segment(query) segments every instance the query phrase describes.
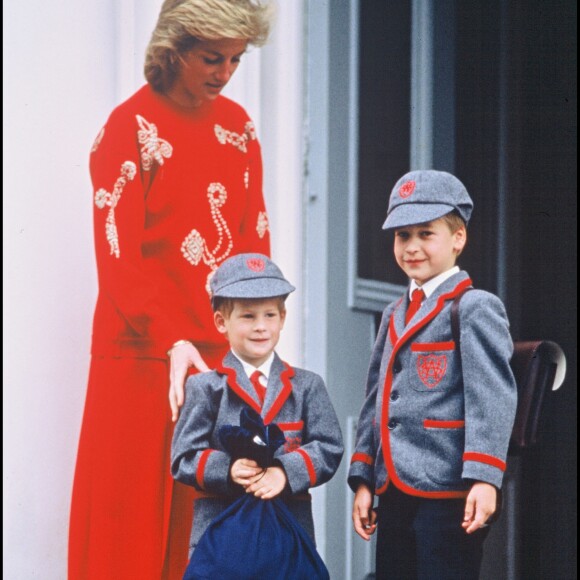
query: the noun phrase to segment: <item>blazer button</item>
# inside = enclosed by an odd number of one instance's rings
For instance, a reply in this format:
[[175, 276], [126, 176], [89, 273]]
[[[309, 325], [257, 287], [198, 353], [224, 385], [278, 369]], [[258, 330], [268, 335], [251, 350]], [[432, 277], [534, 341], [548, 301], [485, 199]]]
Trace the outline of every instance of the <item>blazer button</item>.
[[390, 420], [387, 426], [389, 430], [393, 430], [398, 426], [398, 422], [394, 420]]
[[390, 399], [391, 401], [395, 401], [399, 399], [400, 396], [398, 392], [396, 391], [392, 391], [390, 395]]
[[398, 374], [402, 369], [401, 363], [397, 361], [397, 362], [394, 363], [393, 368], [393, 373]]

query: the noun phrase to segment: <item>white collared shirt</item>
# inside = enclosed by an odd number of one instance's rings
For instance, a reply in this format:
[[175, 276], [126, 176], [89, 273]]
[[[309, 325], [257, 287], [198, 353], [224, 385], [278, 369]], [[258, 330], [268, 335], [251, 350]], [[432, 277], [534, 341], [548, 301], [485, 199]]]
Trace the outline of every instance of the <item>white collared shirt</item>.
[[243, 360], [233, 349], [231, 351], [236, 358], [240, 361], [247, 376], [250, 378], [253, 373], [257, 370], [262, 373], [259, 378], [260, 384], [266, 388], [268, 380], [270, 374], [271, 368], [274, 358], [274, 351], [268, 358], [261, 366], [257, 368]]
[[409, 291], [409, 297], [411, 298], [412, 294], [415, 289], [422, 289], [425, 295], [425, 298], [428, 298], [437, 288], [441, 284], [446, 280], [461, 270], [458, 266], [455, 266], [450, 269], [438, 275], [427, 282], [420, 286], [414, 281], [416, 280], [411, 280]]

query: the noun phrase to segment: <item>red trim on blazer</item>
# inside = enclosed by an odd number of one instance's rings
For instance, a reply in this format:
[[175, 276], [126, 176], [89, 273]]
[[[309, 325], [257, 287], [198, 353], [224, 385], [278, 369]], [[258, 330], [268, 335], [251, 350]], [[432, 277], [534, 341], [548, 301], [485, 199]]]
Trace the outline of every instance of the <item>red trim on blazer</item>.
[[462, 428], [466, 425], [464, 420], [442, 420], [424, 419], [424, 428], [442, 428], [451, 429]]
[[396, 311], [400, 305], [403, 299], [401, 298], [398, 303], [393, 310], [389, 322], [389, 338], [393, 346], [398, 340], [398, 336], [395, 328], [394, 319], [394, 315]]
[[445, 303], [445, 301], [456, 297], [461, 292], [468, 287], [473, 285], [472, 279], [468, 278], [467, 279], [459, 283], [454, 290], [446, 294], [440, 296], [434, 309], [421, 319], [402, 336], [397, 345], [399, 348], [411, 336], [433, 319], [442, 309]]
[[232, 368], [223, 366], [223, 364], [221, 364], [216, 367], [216, 371], [227, 377], [227, 383], [232, 390], [245, 402], [254, 410], [261, 415], [262, 408], [258, 402], [252, 398], [253, 397], [238, 384], [236, 370]]
[[392, 366], [398, 352], [408, 339], [429, 322], [442, 310], [446, 300], [454, 298], [467, 287], [472, 285], [472, 280], [468, 278], [461, 282], [450, 292], [440, 296], [434, 309], [422, 318], [401, 337], [393, 347], [387, 369], [384, 386], [383, 403], [381, 419], [381, 439], [383, 443], [383, 454], [387, 471], [394, 484], [400, 490], [410, 495], [431, 498], [463, 498], [468, 495], [468, 491], [425, 491], [416, 489], [404, 483], [399, 477], [396, 471], [391, 454], [390, 443], [390, 433], [387, 427], [388, 422], [390, 393], [393, 380]]
[[369, 465], [373, 465], [374, 464], [374, 460], [370, 455], [363, 453], [358, 452], [353, 454], [351, 460], [351, 464], [358, 461], [362, 462]]
[[[280, 374], [280, 379], [283, 385], [281, 390], [276, 399], [264, 418], [264, 423], [267, 424], [271, 423], [282, 407], [292, 392], [292, 385], [290, 380], [295, 374], [294, 370], [287, 362], [282, 362], [285, 368]], [[260, 415], [262, 415], [262, 408], [258, 402], [252, 398], [252, 396], [240, 386], [237, 380], [237, 374], [235, 369], [220, 364], [216, 367], [216, 371], [227, 377], [227, 383], [232, 390], [245, 402]]]
[[474, 452], [465, 452], [463, 455], [463, 461], [474, 461], [479, 462], [493, 466], [500, 469], [502, 471], [506, 471], [506, 463], [500, 459], [490, 455], [482, 453]]
[[316, 473], [311, 459], [307, 452], [302, 449], [297, 449], [295, 452], [300, 454], [303, 458], [305, 462], [309, 476], [311, 486], [315, 486], [317, 478], [316, 477]]
[[203, 489], [204, 487], [204, 473], [206, 464], [208, 460], [209, 456], [214, 450], [212, 449], [207, 449], [202, 452], [198, 465], [196, 473], [196, 480], [200, 488]]
[[279, 428], [283, 431], [287, 431], [302, 430], [304, 426], [304, 421], [297, 421], [299, 422], [277, 423], [277, 424]]
[[387, 490], [390, 480], [387, 479], [387, 480], [384, 485], [379, 488], [375, 490], [375, 495], [382, 495]]
[[411, 343], [411, 352], [428, 352], [432, 351], [455, 350], [455, 341], [450, 341], [448, 342], [424, 343]]
[[268, 424], [272, 422], [292, 392], [292, 385], [290, 380], [295, 374], [294, 369], [287, 363], [283, 361], [284, 369], [280, 374], [280, 379], [283, 385], [282, 389], [278, 395], [272, 406], [264, 417], [264, 423]]

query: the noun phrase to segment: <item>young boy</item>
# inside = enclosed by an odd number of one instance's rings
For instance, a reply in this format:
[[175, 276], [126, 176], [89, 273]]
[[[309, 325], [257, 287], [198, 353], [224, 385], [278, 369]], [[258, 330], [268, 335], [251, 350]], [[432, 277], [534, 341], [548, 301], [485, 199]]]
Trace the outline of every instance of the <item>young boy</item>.
[[[465, 294], [460, 303], [460, 350], [453, 340], [450, 313], [453, 300], [473, 283], [454, 263], [466, 244], [466, 227], [474, 205], [461, 181], [448, 173], [421, 169], [402, 176], [391, 192], [387, 218], [382, 229], [395, 229], [394, 255], [398, 264], [411, 280], [405, 296], [386, 307], [370, 362], [365, 401], [359, 418], [356, 448], [351, 461], [348, 482], [355, 494], [352, 518], [356, 532], [367, 541], [378, 526], [377, 551], [377, 579], [474, 579], [478, 577], [484, 540], [488, 532], [487, 523], [496, 509], [516, 407], [516, 386], [509, 364], [513, 348], [504, 307], [498, 297], [476, 289]], [[378, 512], [372, 511], [373, 495], [379, 496]]]
[[[340, 426], [322, 379], [312, 372], [292, 367], [280, 359], [275, 351], [286, 316], [285, 299], [295, 288], [286, 280], [278, 267], [266, 256], [259, 254], [240, 254], [223, 262], [211, 279], [212, 303], [216, 328], [228, 339], [231, 349], [216, 370], [189, 377], [186, 386], [186, 399], [174, 432], [171, 467], [174, 478], [197, 489], [200, 493], [194, 504], [194, 519], [190, 545], [190, 556], [209, 523], [244, 492], [265, 500], [281, 495], [293, 514], [314, 540], [314, 531], [309, 488], [326, 482], [334, 475], [342, 458], [343, 446]], [[249, 459], [232, 460], [220, 444], [218, 433], [222, 425], [239, 424], [240, 412], [244, 406], [249, 406], [261, 415], [265, 424], [276, 423], [284, 433], [287, 442], [275, 453], [275, 465], [264, 470], [254, 461]]]

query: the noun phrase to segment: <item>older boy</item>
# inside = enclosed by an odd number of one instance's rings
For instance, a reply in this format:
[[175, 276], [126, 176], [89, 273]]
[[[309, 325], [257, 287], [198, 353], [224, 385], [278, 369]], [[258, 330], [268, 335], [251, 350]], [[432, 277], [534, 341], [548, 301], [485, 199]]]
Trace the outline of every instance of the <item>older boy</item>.
[[[452, 301], [473, 283], [454, 263], [466, 244], [466, 226], [474, 206], [463, 184], [449, 173], [431, 170], [409, 172], [395, 184], [390, 197], [388, 213], [383, 229], [395, 229], [394, 253], [397, 263], [412, 281], [406, 294], [385, 309], [370, 364], [365, 401], [359, 419], [356, 447], [349, 474], [349, 484], [355, 493], [353, 520], [356, 532], [367, 541], [378, 525], [377, 558], [377, 579], [469, 579], [478, 577], [487, 522], [496, 509], [516, 407], [516, 386], [508, 363], [513, 349], [504, 308], [498, 297], [477, 289], [466, 294], [461, 303], [461, 349], [453, 342], [450, 315]], [[373, 495], [379, 495], [378, 514], [372, 510]]]
[[[240, 254], [225, 261], [216, 271], [210, 283], [216, 328], [229, 340], [231, 350], [215, 371], [195, 375], [187, 381], [185, 403], [175, 429], [172, 448], [172, 474], [176, 479], [205, 493], [195, 502], [190, 548], [191, 553], [208, 524], [244, 491], [264, 500], [281, 495], [296, 518], [314, 539], [312, 512], [308, 490], [329, 480], [338, 468], [343, 452], [342, 435], [336, 415], [322, 379], [314, 373], [292, 367], [280, 359], [275, 351], [286, 316], [285, 299], [295, 288], [286, 280], [278, 267], [266, 256], [259, 254]], [[264, 470], [252, 459], [233, 460], [222, 448], [218, 435], [220, 426], [239, 423], [241, 408], [248, 406], [261, 415], [266, 424], [275, 422], [285, 434], [286, 444], [275, 453], [275, 465]]]

